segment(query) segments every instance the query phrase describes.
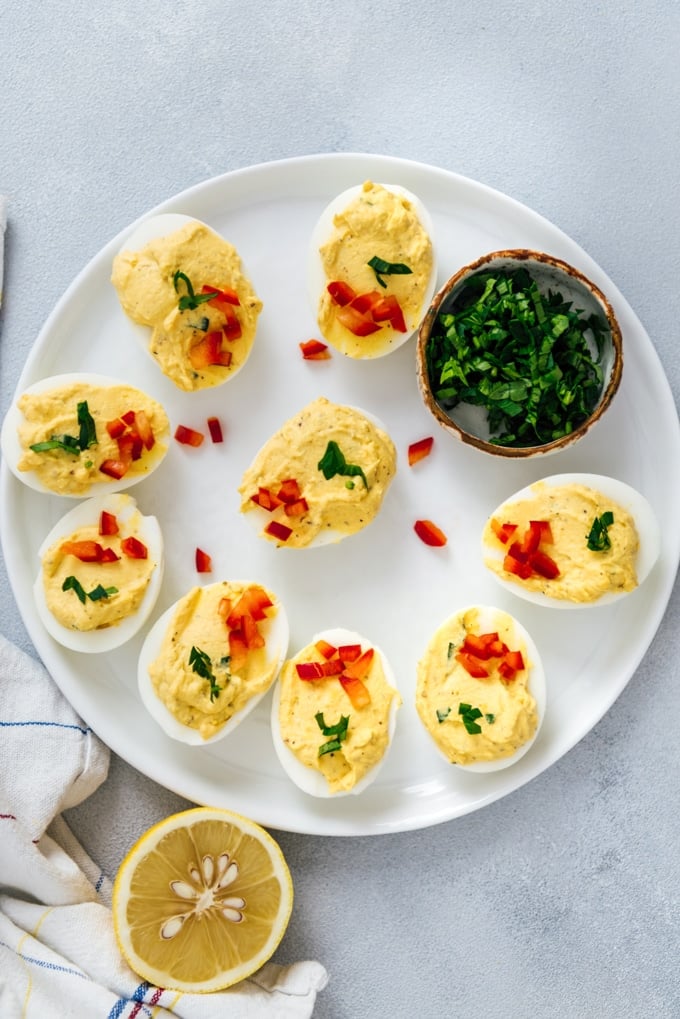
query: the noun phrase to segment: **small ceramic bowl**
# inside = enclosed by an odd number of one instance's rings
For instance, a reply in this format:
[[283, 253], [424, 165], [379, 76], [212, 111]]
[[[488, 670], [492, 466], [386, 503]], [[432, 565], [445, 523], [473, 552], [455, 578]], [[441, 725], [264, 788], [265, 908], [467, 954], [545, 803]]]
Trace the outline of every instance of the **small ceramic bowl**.
[[[510, 459], [520, 459], [557, 452], [579, 440], [601, 419], [614, 398], [620, 383], [623, 365], [622, 334], [612, 306], [601, 290], [580, 271], [562, 260], [541, 252], [524, 249], [513, 249], [490, 253], [463, 267], [448, 280], [435, 296], [419, 329], [417, 352], [417, 370], [419, 387], [425, 404], [441, 426], [465, 443], [485, 452]], [[434, 396], [439, 380], [432, 379], [429, 363], [432, 349], [444, 331], [440, 323], [440, 315], [461, 309], [460, 297], [473, 277], [483, 273], [513, 272], [523, 267], [538, 286], [541, 296], [560, 295], [583, 320], [595, 315], [601, 323], [599, 352], [592, 330], [588, 329], [583, 333], [592, 358], [599, 367], [602, 378], [598, 399], [586, 418], [574, 425], [568, 433], [543, 442], [537, 436], [535, 443], [520, 441], [514, 444], [503, 444], [493, 441], [486, 407], [464, 402], [455, 403]]]

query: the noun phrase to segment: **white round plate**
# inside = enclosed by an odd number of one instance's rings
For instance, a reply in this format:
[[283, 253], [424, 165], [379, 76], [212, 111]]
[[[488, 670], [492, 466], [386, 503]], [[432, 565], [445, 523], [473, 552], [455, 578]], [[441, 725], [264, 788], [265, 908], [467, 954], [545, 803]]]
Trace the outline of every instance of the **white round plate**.
[[[228, 739], [206, 747], [184, 746], [168, 738], [141, 707], [136, 686], [136, 661], [145, 630], [121, 649], [96, 659], [65, 650], [49, 637], [32, 610], [32, 568], [39, 543], [63, 512], [63, 502], [24, 487], [3, 465], [0, 480], [0, 524], [5, 558], [15, 597], [37, 650], [73, 707], [115, 752], [153, 779], [193, 801], [233, 809], [273, 828], [323, 835], [377, 834], [424, 827], [474, 811], [520, 787], [555, 762], [594, 726], [624, 688], [652, 641], [669, 599], [680, 556], [680, 529], [666, 526], [660, 560], [642, 587], [620, 602], [590, 612], [566, 613], [525, 603], [499, 590], [479, 556], [481, 530], [489, 513], [509, 494], [538, 478], [544, 469], [533, 463], [503, 463], [465, 447], [436, 427], [417, 394], [414, 339], [387, 358], [357, 362], [334, 353], [329, 361], [303, 361], [298, 344], [318, 334], [307, 296], [307, 254], [310, 233], [324, 205], [341, 190], [367, 179], [397, 182], [421, 197], [432, 215], [440, 284], [460, 266], [489, 251], [513, 247], [541, 249], [573, 263], [598, 284], [612, 301], [624, 334], [625, 363], [622, 386], [604, 421], [578, 444], [558, 455], [560, 472], [588, 471], [620, 478], [646, 495], [661, 522], [680, 520], [680, 434], [672, 394], [650, 339], [620, 293], [593, 260], [560, 230], [523, 205], [487, 187], [443, 170], [390, 157], [361, 154], [328, 154], [253, 166], [200, 184], [148, 213], [181, 212], [207, 222], [237, 247], [265, 304], [247, 368], [228, 386], [192, 395], [178, 391], [139, 348], [109, 280], [112, 260], [129, 231], [119, 234], [89, 263], [65, 293], [41, 330], [19, 381], [18, 392], [44, 375], [77, 370], [123, 376], [166, 406], [173, 431], [179, 423], [204, 431], [206, 440], [198, 450], [172, 442], [163, 465], [134, 489], [141, 512], [157, 515], [165, 536], [166, 572], [154, 619], [193, 584], [246, 575], [275, 590], [289, 614], [292, 654], [313, 632], [340, 626], [367, 634], [390, 657], [404, 702], [389, 759], [376, 782], [360, 796], [327, 801], [306, 796], [291, 783], [275, 756], [269, 726], [271, 692]], [[399, 452], [398, 471], [378, 518], [363, 531], [339, 544], [301, 551], [278, 549], [257, 537], [239, 513], [238, 483], [255, 452], [284, 421], [317, 396], [364, 407], [385, 422]], [[471, 603], [493, 603], [517, 616], [537, 643], [547, 675], [547, 717], [535, 745], [515, 766], [492, 774], [468, 774], [443, 762], [420, 723], [413, 704], [417, 662], [440, 619]], [[423, 545], [412, 530], [416, 518], [430, 518], [448, 534], [448, 546], [437, 550]], [[436, 436], [432, 455], [410, 469], [406, 457], [408, 444], [429, 435]], [[196, 575], [193, 561], [197, 545], [212, 556], [213, 574]], [[223, 422], [225, 443], [212, 445], [205, 421], [214, 414]]]

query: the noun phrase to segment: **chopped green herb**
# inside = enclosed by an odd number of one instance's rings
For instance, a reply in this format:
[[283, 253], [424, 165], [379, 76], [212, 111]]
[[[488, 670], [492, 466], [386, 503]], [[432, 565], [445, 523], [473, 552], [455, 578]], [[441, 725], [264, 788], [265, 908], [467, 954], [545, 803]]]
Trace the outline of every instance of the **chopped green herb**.
[[486, 713], [484, 716], [488, 724], [492, 724], [495, 723], [495, 714], [491, 713]]
[[76, 577], [72, 575], [66, 577], [62, 585], [62, 591], [66, 591], [73, 590], [83, 605], [88, 597], [91, 601], [97, 601], [109, 597], [113, 594], [118, 593], [118, 589], [115, 587], [104, 588], [100, 583], [91, 592], [86, 592]]
[[436, 716], [439, 723], [442, 724], [446, 719], [449, 715], [451, 711], [450, 706], [445, 709], [436, 709]]
[[217, 682], [213, 673], [211, 660], [208, 654], [195, 646], [192, 646], [189, 657], [189, 664], [195, 673], [210, 683], [210, 698], [211, 702], [218, 696], [223, 688]]
[[473, 708], [470, 704], [460, 703], [458, 709], [458, 714], [461, 715], [464, 726], [469, 734], [478, 734], [482, 732], [481, 726], [477, 723], [477, 719], [483, 717], [482, 713], [479, 708]]
[[512, 447], [529, 447], [550, 442], [570, 433], [590, 416], [600, 397], [603, 385], [602, 342], [607, 328], [601, 316], [584, 314], [557, 292], [541, 293], [526, 268], [479, 272], [465, 282], [449, 308], [438, 316], [426, 349], [427, 369], [435, 399], [447, 411], [462, 403], [485, 408], [492, 443]]
[[79, 426], [79, 433], [78, 437], [68, 435], [52, 436], [50, 439], [30, 445], [30, 449], [35, 452], [40, 453], [57, 449], [71, 453], [77, 456], [93, 445], [97, 444], [96, 428], [95, 423], [89, 411], [87, 400], [77, 403], [77, 419]]
[[449, 642], [448, 644], [447, 655], [447, 659], [449, 659], [450, 660], [452, 656], [456, 646], [454, 642]]
[[361, 476], [367, 490], [369, 488], [368, 483], [362, 468], [356, 465], [347, 463], [344, 455], [337, 444], [334, 440], [330, 440], [323, 456], [317, 466], [322, 472], [327, 481], [337, 475], [349, 477]]
[[587, 548], [592, 551], [599, 552], [604, 551], [611, 548], [611, 540], [608, 533], [608, 529], [614, 522], [614, 517], [612, 511], [605, 511], [600, 517], [596, 517], [587, 536]]
[[347, 736], [348, 730], [349, 716], [341, 715], [340, 719], [335, 725], [327, 725], [322, 712], [318, 712], [314, 717], [323, 735], [333, 737], [319, 747], [318, 757], [341, 749], [341, 743]]
[[205, 303], [215, 297], [215, 293], [211, 291], [206, 293], [195, 294], [192, 284], [188, 276], [177, 269], [173, 276], [173, 283], [175, 291], [179, 294], [179, 285], [180, 279], [185, 285], [187, 293], [180, 296], [178, 307], [180, 311], [191, 310], [195, 309], [201, 304]]
[[377, 256], [373, 256], [367, 263], [374, 271], [378, 283], [381, 287], [386, 288], [387, 284], [382, 278], [383, 275], [397, 275], [412, 274], [412, 269], [403, 263], [389, 262]]

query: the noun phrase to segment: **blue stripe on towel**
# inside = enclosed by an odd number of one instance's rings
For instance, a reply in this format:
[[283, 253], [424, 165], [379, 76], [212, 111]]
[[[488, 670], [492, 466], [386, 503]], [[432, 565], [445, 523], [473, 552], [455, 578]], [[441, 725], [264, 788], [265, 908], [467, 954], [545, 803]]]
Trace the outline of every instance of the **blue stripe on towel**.
[[73, 729], [85, 734], [93, 733], [91, 727], [85, 727], [70, 723], [61, 723], [49, 721], [39, 721], [15, 721], [14, 722], [0, 721], [0, 727], [24, 727], [28, 726], [51, 727], [66, 729]]
[[142, 1008], [145, 1015], [151, 1016], [151, 1010], [142, 1004], [145, 996], [152, 986], [148, 982], [144, 981], [136, 989], [131, 998], [119, 999], [110, 1012], [107, 1019], [120, 1019], [122, 1013], [126, 1006], [134, 1002], [136, 1007], [133, 1011], [134, 1016], [137, 1016]]

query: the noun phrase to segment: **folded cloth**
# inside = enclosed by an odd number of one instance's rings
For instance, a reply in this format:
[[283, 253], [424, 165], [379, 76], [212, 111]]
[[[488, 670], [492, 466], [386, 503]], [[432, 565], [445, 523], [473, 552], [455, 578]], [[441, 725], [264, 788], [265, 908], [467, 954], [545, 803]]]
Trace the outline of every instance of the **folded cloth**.
[[172, 1016], [176, 1019], [260, 1019], [299, 1019], [312, 1015], [317, 992], [325, 986], [327, 975], [323, 965], [311, 960], [283, 966], [269, 962], [250, 978], [225, 991], [208, 994], [181, 994], [152, 986], [135, 975], [122, 958], [115, 941], [110, 906], [111, 882], [87, 855], [60, 814], [85, 800], [107, 777], [110, 752], [68, 704], [44, 668], [0, 635], [0, 1016], [5, 1019], [65, 1019], [76, 1016], [98, 1016], [118, 1019]]

